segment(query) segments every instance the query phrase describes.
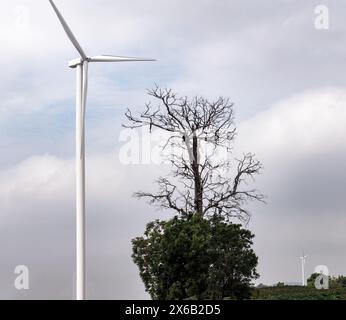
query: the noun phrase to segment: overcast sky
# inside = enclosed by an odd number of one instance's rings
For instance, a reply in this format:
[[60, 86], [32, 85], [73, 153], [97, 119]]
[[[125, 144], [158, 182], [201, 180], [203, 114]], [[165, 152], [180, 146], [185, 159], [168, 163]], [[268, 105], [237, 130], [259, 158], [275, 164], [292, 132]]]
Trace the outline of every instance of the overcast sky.
[[[146, 223], [153, 219], [170, 217], [169, 212], [161, 212], [130, 196], [135, 190], [153, 188], [152, 180], [169, 167], [152, 164], [127, 165], [119, 161], [119, 151], [124, 144], [119, 137], [126, 107], [141, 110], [149, 99], [144, 92], [156, 83], [188, 96], [201, 95], [211, 99], [220, 96], [229, 96], [234, 103], [238, 131], [236, 151], [253, 151], [264, 164], [263, 174], [256, 180], [256, 186], [267, 195], [267, 205], [251, 203], [252, 219], [248, 227], [255, 233], [255, 250], [259, 257], [260, 282], [270, 284], [280, 281], [301, 281], [299, 256], [304, 252], [309, 255], [306, 267], [307, 273], [312, 273], [316, 265], [325, 264], [333, 275], [346, 274], [345, 192], [346, 188], [346, 77], [344, 69], [346, 57], [346, 4], [338, 0], [217, 0], [127, 0], [55, 0], [88, 55], [109, 54], [150, 57], [159, 59], [154, 63], [96, 64], [90, 66], [90, 87], [86, 122], [87, 132], [87, 147], [88, 298], [133, 299], [148, 298], [131, 257], [131, 239], [142, 234]], [[74, 267], [75, 244], [74, 161], [75, 72], [67, 67], [67, 61], [77, 57], [47, 0], [2, 0], [0, 15], [0, 149], [0, 299], [25, 298], [73, 299], [75, 286]], [[25, 264], [30, 269], [30, 290], [20, 292], [14, 288], [14, 267]], [[321, 3], [329, 7], [329, 30], [315, 29], [315, 7]]]

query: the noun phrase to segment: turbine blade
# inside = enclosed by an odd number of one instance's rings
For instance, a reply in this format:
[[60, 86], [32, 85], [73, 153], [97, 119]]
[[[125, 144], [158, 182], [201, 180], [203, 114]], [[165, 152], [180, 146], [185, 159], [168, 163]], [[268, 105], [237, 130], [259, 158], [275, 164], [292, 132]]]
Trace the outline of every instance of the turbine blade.
[[49, 0], [49, 1], [53, 8], [56, 14], [66, 33], [68, 37], [83, 59], [86, 59], [87, 56], [76, 39], [74, 35], [66, 22], [61, 14], [52, 0]]
[[99, 55], [101, 56], [96, 56], [88, 58], [88, 61], [91, 62], [118, 62], [137, 61], [157, 61], [154, 59], [143, 58], [133, 57], [116, 56], [106, 55]]

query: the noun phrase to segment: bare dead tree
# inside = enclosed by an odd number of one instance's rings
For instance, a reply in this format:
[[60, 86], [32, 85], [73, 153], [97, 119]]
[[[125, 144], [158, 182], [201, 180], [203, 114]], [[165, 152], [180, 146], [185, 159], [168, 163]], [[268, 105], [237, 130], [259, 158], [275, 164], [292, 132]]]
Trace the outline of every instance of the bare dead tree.
[[[170, 89], [160, 89], [157, 85], [154, 89], [148, 90], [148, 94], [159, 101], [158, 107], [153, 107], [151, 103], [147, 103], [145, 111], [135, 116], [129, 108], [125, 114], [128, 122], [122, 125], [127, 128], [136, 128], [148, 126], [151, 132], [152, 128], [157, 128], [169, 132], [169, 137], [163, 147], [171, 146], [174, 150], [181, 150], [181, 153], [173, 152], [168, 156], [173, 169], [168, 177], [160, 177], [157, 181], [159, 188], [158, 194], [144, 192], [137, 192], [134, 196], [148, 198], [150, 203], [165, 208], [172, 209], [180, 215], [197, 214], [202, 216], [221, 215], [229, 219], [236, 217], [246, 222], [250, 219], [250, 212], [243, 206], [250, 200], [264, 201], [264, 196], [255, 189], [247, 189], [247, 181], [261, 171], [261, 163], [250, 153], [244, 154], [241, 159], [231, 159], [227, 158], [220, 161], [215, 160], [216, 150], [224, 149], [229, 156], [231, 152], [230, 144], [235, 140], [236, 131], [233, 116], [233, 105], [228, 98], [220, 98], [211, 102], [202, 97], [194, 97], [191, 101], [186, 97], [179, 97]], [[209, 146], [210, 152], [201, 155], [201, 146]]]

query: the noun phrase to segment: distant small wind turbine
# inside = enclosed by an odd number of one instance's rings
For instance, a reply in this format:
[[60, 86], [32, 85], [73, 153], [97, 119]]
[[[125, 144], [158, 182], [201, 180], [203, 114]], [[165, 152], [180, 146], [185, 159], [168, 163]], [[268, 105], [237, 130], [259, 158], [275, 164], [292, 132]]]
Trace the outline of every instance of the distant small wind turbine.
[[69, 62], [69, 67], [76, 68], [77, 74], [76, 101], [76, 300], [82, 300], [86, 298], [86, 285], [85, 262], [86, 257], [85, 234], [85, 150], [85, 115], [87, 95], [88, 77], [88, 62], [118, 62], [141, 61], [156, 61], [152, 59], [104, 55], [88, 57], [78, 42], [61, 14], [52, 0], [49, 0], [60, 22], [68, 37], [78, 52], [80, 57]]
[[305, 267], [306, 259], [308, 256], [303, 253], [301, 257], [300, 256], [301, 262], [302, 278], [302, 286], [305, 286], [306, 285], [305, 276]]

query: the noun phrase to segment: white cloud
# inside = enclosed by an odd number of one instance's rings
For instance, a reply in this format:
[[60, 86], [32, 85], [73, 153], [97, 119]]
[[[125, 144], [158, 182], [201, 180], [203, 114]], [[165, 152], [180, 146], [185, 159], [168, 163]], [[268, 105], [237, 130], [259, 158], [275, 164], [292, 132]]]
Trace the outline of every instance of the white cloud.
[[[33, 156], [18, 164], [0, 172], [0, 210], [1, 214], [0, 241], [3, 245], [0, 277], [2, 285], [0, 297], [31, 298], [73, 298], [74, 270], [74, 215], [75, 210], [74, 193], [74, 160], [60, 158], [50, 155]], [[148, 166], [143, 176], [143, 167], [125, 166], [119, 164], [115, 154], [101, 154], [88, 156], [86, 169], [87, 183], [86, 191], [87, 197], [88, 277], [89, 298], [147, 298], [140, 281], [137, 268], [131, 260], [131, 239], [143, 233], [146, 223], [155, 217], [165, 218], [163, 214], [132, 198], [132, 193], [139, 188], [150, 188], [154, 172], [158, 172], [157, 168]], [[32, 283], [30, 291], [26, 294], [16, 291], [12, 285], [13, 269], [18, 263], [27, 265], [32, 275]]]
[[345, 222], [344, 211], [345, 207], [344, 192], [346, 185], [346, 167], [345, 163], [346, 151], [344, 138], [346, 134], [346, 90], [342, 88], [324, 88], [306, 92], [287, 98], [239, 125], [238, 136], [235, 150], [253, 151], [264, 164], [263, 174], [257, 178], [257, 186], [268, 196], [267, 205], [250, 205], [254, 216], [250, 227], [256, 233], [255, 246], [260, 261], [259, 270], [262, 276], [259, 282], [273, 283], [284, 280], [288, 281], [299, 280], [299, 256], [303, 250], [310, 255], [307, 272], [313, 272], [315, 265], [324, 264], [328, 266], [332, 274], [342, 274], [346, 264], [345, 258], [337, 253], [346, 241], [343, 229]]
[[327, 154], [336, 150], [339, 151], [343, 149], [345, 145], [343, 137], [346, 135], [346, 90], [341, 88], [325, 88], [310, 91], [295, 95], [276, 104], [271, 108], [258, 114], [247, 121], [243, 121], [240, 125], [239, 130], [239, 139], [244, 143], [245, 139], [249, 145], [249, 148], [256, 151], [261, 156], [276, 161], [277, 158], [281, 158], [302, 157], [322, 153]]

